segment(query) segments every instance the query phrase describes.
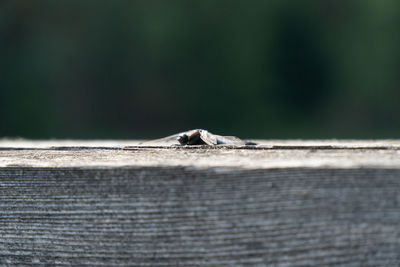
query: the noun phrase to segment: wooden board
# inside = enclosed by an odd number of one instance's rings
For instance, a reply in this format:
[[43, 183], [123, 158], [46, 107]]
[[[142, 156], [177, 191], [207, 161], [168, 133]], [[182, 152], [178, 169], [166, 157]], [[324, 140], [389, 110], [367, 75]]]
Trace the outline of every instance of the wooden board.
[[300, 141], [258, 141], [262, 145], [256, 149], [240, 148], [200, 148], [142, 147], [135, 141], [54, 141], [2, 140], [0, 146], [0, 265], [9, 266], [55, 265], [100, 266], [271, 266], [337, 266], [398, 266], [400, 262], [400, 141], [393, 140], [371, 141]]

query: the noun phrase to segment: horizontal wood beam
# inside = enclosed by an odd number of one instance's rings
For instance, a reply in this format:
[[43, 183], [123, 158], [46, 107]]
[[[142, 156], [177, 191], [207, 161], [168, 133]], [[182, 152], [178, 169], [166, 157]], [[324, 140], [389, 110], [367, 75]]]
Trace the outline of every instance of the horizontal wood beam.
[[136, 141], [52, 141], [4, 140], [0, 142], [0, 265], [29, 266], [36, 264], [106, 266], [216, 266], [248, 265], [305, 266], [341, 265], [350, 266], [398, 266], [400, 246], [400, 141], [393, 140], [371, 141], [258, 141], [260, 146], [252, 149], [233, 147], [216, 148], [204, 147], [143, 147]]

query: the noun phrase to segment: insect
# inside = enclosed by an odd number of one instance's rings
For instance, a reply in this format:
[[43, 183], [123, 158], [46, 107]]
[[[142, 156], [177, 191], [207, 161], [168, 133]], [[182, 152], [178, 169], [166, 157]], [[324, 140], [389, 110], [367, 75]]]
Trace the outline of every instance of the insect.
[[143, 144], [148, 144], [152, 143], [159, 144], [163, 143], [166, 144], [173, 142], [172, 145], [179, 145], [183, 146], [188, 145], [209, 145], [207, 146], [224, 145], [238, 146], [249, 145], [256, 145], [256, 143], [242, 140], [237, 137], [233, 136], [223, 136], [210, 133], [206, 130], [200, 129], [192, 130], [180, 133], [163, 138], [149, 141], [142, 143]]

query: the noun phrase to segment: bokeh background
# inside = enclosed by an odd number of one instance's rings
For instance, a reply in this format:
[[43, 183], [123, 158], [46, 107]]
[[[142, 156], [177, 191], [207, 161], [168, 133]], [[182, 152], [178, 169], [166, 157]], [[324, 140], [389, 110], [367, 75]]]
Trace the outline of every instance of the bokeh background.
[[56, 1], [50, 0], [30, 1], [16, 0], [0, 2], [0, 137], [49, 138], [107, 138], [126, 139], [159, 137], [194, 128], [204, 128], [221, 135], [235, 135], [246, 138], [400, 138], [400, 0], [254, 1], [101, 1]]

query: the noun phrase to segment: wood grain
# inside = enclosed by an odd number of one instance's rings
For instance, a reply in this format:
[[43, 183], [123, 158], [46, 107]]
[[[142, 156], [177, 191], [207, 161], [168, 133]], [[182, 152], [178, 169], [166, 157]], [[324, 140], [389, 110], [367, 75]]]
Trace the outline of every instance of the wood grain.
[[[24, 146], [8, 141], [0, 150], [0, 266], [60, 265], [93, 266], [353, 266], [400, 266], [400, 176], [399, 153], [398, 149], [339, 149], [297, 148], [292, 150], [283, 148], [252, 150], [230, 149], [175, 149], [137, 148], [133, 150], [121, 150], [127, 144], [91, 146], [83, 142], [50, 147], [41, 144]], [[388, 147], [398, 144], [393, 141]]]

